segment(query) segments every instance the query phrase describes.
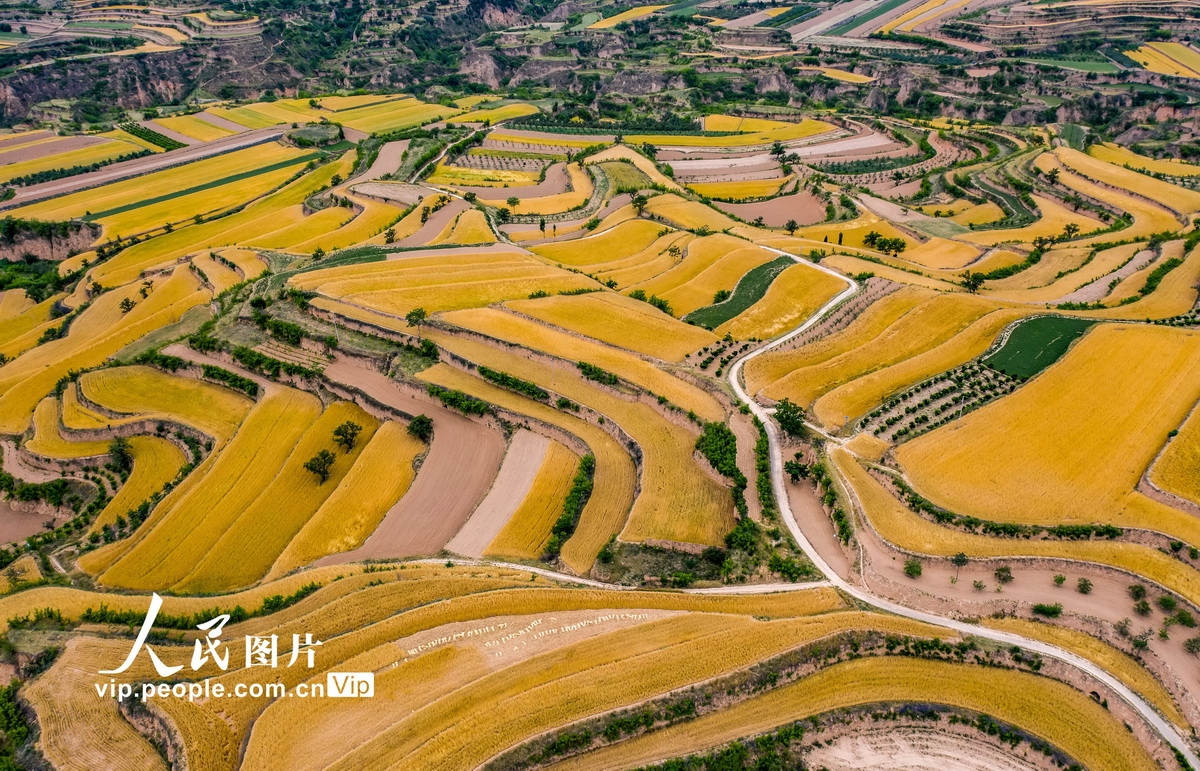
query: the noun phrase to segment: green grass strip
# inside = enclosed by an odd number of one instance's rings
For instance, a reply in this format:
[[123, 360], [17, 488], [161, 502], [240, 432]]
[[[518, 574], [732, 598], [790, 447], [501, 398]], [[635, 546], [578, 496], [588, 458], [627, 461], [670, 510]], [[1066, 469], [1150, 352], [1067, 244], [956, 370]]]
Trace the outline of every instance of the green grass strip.
[[1091, 319], [1054, 316], [1038, 316], [1018, 323], [1011, 331], [1007, 339], [1000, 349], [983, 360], [985, 365], [1013, 377], [1026, 379], [1040, 372], [1062, 357], [1074, 341], [1084, 334], [1096, 321]]
[[233, 183], [291, 166], [305, 163], [322, 157], [323, 153], [312, 153], [296, 158], [285, 160], [199, 185], [152, 198], [141, 200], [101, 212], [89, 213], [82, 218], [86, 221], [92, 221], [168, 201], [184, 196]]
[[776, 259], [748, 271], [739, 281], [730, 297], [723, 302], [700, 308], [685, 316], [684, 320], [711, 330], [742, 313], [761, 299], [777, 276], [786, 268], [797, 263], [791, 257], [781, 256]]

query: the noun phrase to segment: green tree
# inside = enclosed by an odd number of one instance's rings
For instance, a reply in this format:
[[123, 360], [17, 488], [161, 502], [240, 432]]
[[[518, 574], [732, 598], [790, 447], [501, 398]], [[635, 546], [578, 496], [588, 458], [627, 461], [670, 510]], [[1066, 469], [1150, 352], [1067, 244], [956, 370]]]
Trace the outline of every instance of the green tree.
[[971, 293], [976, 293], [982, 286], [985, 280], [984, 274], [973, 271], [966, 271], [962, 277], [961, 286]]
[[631, 202], [638, 216], [642, 215], [648, 204], [648, 199], [645, 195], [638, 193], [632, 197]]
[[788, 398], [784, 398], [776, 406], [774, 416], [781, 429], [790, 436], [794, 438], [804, 438], [807, 434], [807, 429], [804, 422], [806, 416], [804, 409], [792, 402]]
[[808, 466], [796, 459], [786, 461], [783, 465], [783, 470], [789, 477], [793, 483], [797, 483], [803, 478], [808, 478], [810, 470]]
[[123, 314], [131, 311], [135, 306], [135, 301], [128, 297], [121, 300], [119, 307]]
[[1077, 587], [1078, 591], [1083, 594], [1090, 594], [1093, 588], [1093, 584], [1088, 578], [1078, 578]]
[[417, 334], [419, 340], [420, 338], [420, 328], [427, 319], [428, 313], [422, 306], [411, 310], [405, 315], [405, 319], [408, 326], [417, 328]]
[[113, 465], [122, 470], [128, 471], [132, 468], [133, 462], [133, 458], [130, 440], [124, 437], [115, 437], [110, 442], [108, 446], [108, 454]]
[[433, 434], [433, 422], [431, 418], [423, 413], [412, 418], [407, 428], [408, 432], [413, 436], [424, 442], [428, 442], [431, 438]]
[[788, 233], [789, 235], [793, 235], [796, 230], [798, 229], [799, 225], [794, 219], [789, 219], [785, 224], [784, 228]]
[[322, 485], [328, 480], [333, 465], [335, 461], [335, 456], [328, 450], [321, 450], [314, 456], [305, 463], [304, 468], [318, 476]]
[[519, 197], [514, 196], [510, 196], [505, 200], [508, 206], [515, 209], [520, 203]]
[[333, 432], [333, 436], [336, 443], [344, 447], [347, 453], [353, 449], [358, 436], [362, 430], [362, 426], [352, 421], [346, 421], [335, 428]]
[[969, 562], [968, 556], [964, 552], [960, 552], [952, 557], [951, 562], [956, 568], [955, 581], [957, 581], [961, 568], [966, 566]]
[[393, 226], [385, 231], [385, 243], [390, 244], [396, 241], [396, 230]]
[[884, 236], [876, 231], [872, 230], [867, 233], [863, 238], [863, 244], [869, 247], [873, 247]]

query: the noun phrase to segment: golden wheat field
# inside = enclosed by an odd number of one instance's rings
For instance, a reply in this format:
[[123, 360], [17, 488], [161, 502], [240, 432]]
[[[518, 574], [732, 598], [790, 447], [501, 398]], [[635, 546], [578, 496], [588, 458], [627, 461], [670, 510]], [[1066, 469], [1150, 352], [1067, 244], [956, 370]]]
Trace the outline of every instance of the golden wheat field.
[[184, 453], [177, 445], [166, 439], [150, 436], [136, 436], [130, 439], [130, 450], [133, 460], [133, 466], [128, 478], [92, 523], [91, 532], [100, 532], [104, 527], [118, 523], [118, 518], [127, 520], [130, 512], [138, 508], [142, 503], [161, 490], [165, 484], [175, 479], [182, 469], [186, 461]]
[[733, 318], [718, 326], [714, 331], [718, 336], [731, 335], [734, 339], [743, 340], [751, 338], [768, 339], [795, 327], [847, 287], [845, 281], [822, 271], [815, 270], [802, 262], [786, 268], [776, 277], [761, 299]]
[[542, 554], [549, 539], [551, 527], [560, 514], [579, 462], [577, 455], [559, 443], [552, 441], [531, 488], [502, 529], [485, 549], [485, 556], [533, 559]]

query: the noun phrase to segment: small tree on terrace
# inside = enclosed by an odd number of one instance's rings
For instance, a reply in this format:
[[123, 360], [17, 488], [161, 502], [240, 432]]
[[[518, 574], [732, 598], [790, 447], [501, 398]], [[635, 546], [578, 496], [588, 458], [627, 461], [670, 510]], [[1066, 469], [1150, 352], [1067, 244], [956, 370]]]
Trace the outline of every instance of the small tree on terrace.
[[799, 460], [799, 453], [797, 453], [795, 458], [787, 461], [783, 464], [783, 470], [789, 477], [793, 483], [798, 483], [800, 479], [809, 477], [810, 469], [808, 465]]
[[344, 447], [347, 453], [353, 449], [357, 438], [359, 434], [362, 430], [362, 426], [351, 421], [346, 421], [335, 428], [333, 432], [333, 436], [336, 443]]
[[515, 196], [510, 196], [505, 200], [508, 206], [514, 209], [519, 206], [520, 202], [519, 198]]
[[785, 224], [784, 228], [788, 233], [789, 235], [793, 235], [799, 226], [798, 222], [793, 219], [789, 219]]
[[428, 442], [433, 434], [433, 423], [431, 418], [423, 414], [413, 417], [406, 430], [414, 437], [424, 442]]
[[408, 326], [417, 328], [417, 334], [419, 340], [420, 338], [420, 328], [427, 318], [427, 311], [422, 307], [411, 309], [404, 317]]
[[961, 284], [969, 293], [976, 293], [982, 286], [985, 280], [983, 273], [972, 271], [968, 271], [963, 274]]
[[389, 244], [395, 242], [396, 238], [396, 229], [393, 227], [387, 229], [385, 233], [385, 242]]
[[807, 435], [807, 429], [804, 424], [805, 414], [804, 409], [785, 398], [777, 404], [774, 416], [781, 429], [791, 437], [801, 439]]
[[333, 465], [335, 461], [335, 456], [328, 450], [321, 450], [314, 456], [305, 463], [304, 468], [318, 476], [322, 485], [328, 480]]
[[648, 204], [648, 198], [640, 193], [632, 197], [631, 203], [639, 217], [642, 213], [643, 214]]
[[956, 568], [955, 581], [957, 581], [960, 569], [969, 563], [969, 558], [964, 552], [960, 552], [952, 557], [951, 562]]
[[1064, 225], [1062, 240], [1069, 240], [1079, 234], [1080, 230], [1080, 226], [1075, 223], [1068, 223], [1065, 227]]
[[109, 442], [108, 451], [112, 464], [120, 470], [127, 471], [132, 468], [133, 460], [130, 441], [124, 437], [116, 437]]

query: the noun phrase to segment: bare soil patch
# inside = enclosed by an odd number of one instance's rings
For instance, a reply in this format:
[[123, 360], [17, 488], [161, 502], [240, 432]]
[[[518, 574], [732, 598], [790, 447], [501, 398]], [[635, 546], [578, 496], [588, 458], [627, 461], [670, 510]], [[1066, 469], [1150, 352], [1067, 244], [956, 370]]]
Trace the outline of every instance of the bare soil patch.
[[[36, 159], [80, 149], [108, 141], [102, 138], [90, 136], [73, 136], [54, 141], [22, 146], [5, 151], [0, 146], [0, 165], [6, 165]], [[129, 149], [132, 153], [135, 149], [130, 145]]]
[[865, 727], [833, 739], [820, 747], [815, 747], [805, 754], [810, 768], [826, 768], [830, 771], [855, 771], [868, 768], [878, 771], [1035, 771], [1054, 767], [1044, 755], [1033, 755], [1027, 746], [1015, 751], [982, 735], [973, 736], [941, 728], [934, 729], [915, 726]]
[[766, 226], [778, 228], [784, 227], [788, 220], [794, 220], [801, 226], [816, 224], [824, 220], [825, 214], [825, 204], [807, 190], [760, 202], [736, 204], [732, 203], [712, 202], [715, 207], [748, 222], [752, 222], [761, 215]]

